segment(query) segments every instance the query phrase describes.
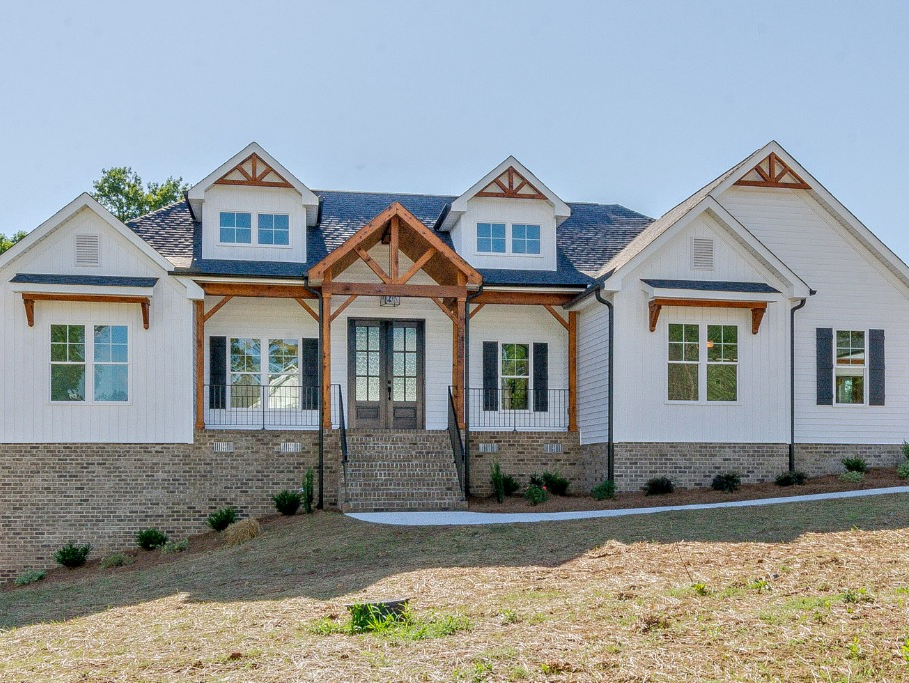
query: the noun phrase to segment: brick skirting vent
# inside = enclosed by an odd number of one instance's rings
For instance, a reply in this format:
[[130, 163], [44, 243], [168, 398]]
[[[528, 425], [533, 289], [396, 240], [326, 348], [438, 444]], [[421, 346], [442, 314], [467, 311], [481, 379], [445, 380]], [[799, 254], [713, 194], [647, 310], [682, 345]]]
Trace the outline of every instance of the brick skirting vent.
[[478, 443], [478, 449], [480, 453], [498, 453], [498, 444], [492, 443]]
[[302, 444], [298, 442], [284, 442], [281, 444], [280, 453], [298, 453], [302, 452]]
[[233, 442], [217, 441], [212, 443], [212, 451], [216, 453], [234, 453], [234, 446]]

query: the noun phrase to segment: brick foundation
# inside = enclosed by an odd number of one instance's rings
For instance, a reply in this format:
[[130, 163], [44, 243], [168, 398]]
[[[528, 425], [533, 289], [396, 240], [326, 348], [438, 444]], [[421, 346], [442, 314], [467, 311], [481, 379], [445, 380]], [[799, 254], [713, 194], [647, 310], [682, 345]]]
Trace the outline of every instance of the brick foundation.
[[[237, 507], [243, 516], [258, 516], [274, 513], [271, 496], [280, 490], [300, 488], [305, 469], [318, 466], [318, 433], [297, 431], [212, 431], [198, 434], [193, 444], [0, 444], [0, 582], [15, 576], [24, 568], [53, 565], [52, 553], [68, 541], [93, 544], [92, 557], [135, 546], [134, 536], [141, 528], [158, 527], [175, 539], [206, 530], [205, 519], [212, 510], [229, 505]], [[326, 432], [324, 497], [326, 506], [337, 505], [338, 477], [337, 436]], [[214, 441], [231, 441], [235, 447], [232, 453], [213, 453]], [[282, 442], [302, 443], [301, 453], [281, 453]]]
[[796, 469], [803, 471], [809, 476], [839, 473], [843, 471], [841, 460], [848, 457], [852, 458], [859, 457], [864, 459], [870, 467], [895, 467], [905, 459], [901, 445], [889, 444], [797, 444], [795, 450], [795, 461]]

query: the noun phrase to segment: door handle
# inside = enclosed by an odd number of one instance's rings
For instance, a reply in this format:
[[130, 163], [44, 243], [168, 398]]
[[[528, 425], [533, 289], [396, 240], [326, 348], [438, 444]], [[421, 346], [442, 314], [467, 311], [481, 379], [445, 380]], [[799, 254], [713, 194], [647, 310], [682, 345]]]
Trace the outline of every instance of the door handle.
[[392, 393], [392, 384], [391, 380], [387, 380], [387, 392], [388, 400], [391, 401]]

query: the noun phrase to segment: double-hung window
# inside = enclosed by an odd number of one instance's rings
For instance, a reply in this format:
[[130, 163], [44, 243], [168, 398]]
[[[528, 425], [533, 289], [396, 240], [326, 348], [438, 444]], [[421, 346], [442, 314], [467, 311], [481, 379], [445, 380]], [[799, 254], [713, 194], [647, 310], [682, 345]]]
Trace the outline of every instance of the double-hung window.
[[289, 245], [289, 216], [286, 214], [272, 214], [260, 213], [258, 216], [258, 244], [263, 245], [277, 245], [284, 246]]
[[477, 251], [483, 253], [506, 253], [506, 225], [503, 223], [477, 223]]
[[[709, 402], [734, 402], [738, 400], [737, 384], [738, 350], [738, 327], [734, 325], [703, 325], [684, 323], [669, 323], [668, 328], [668, 401], [698, 402], [705, 400]], [[706, 353], [701, 352], [706, 346]]]
[[[92, 326], [55, 324], [51, 326], [51, 386], [50, 397], [52, 402], [85, 402], [89, 400], [96, 403], [121, 403], [129, 400], [129, 368], [128, 327], [124, 325], [96, 325]], [[93, 336], [86, 340], [87, 332]]]
[[502, 343], [501, 348], [501, 371], [502, 407], [507, 410], [529, 410], [530, 378], [530, 345], [518, 343]]
[[865, 382], [866, 360], [865, 332], [837, 330], [835, 334], [836, 343], [835, 388], [835, 398], [837, 404], [865, 404]]
[[[260, 408], [264, 397], [269, 409], [300, 409], [300, 339], [231, 338], [229, 363], [230, 377], [230, 404], [232, 408]], [[263, 364], [263, 348], [268, 353]]]
[[251, 220], [251, 214], [247, 212], [220, 212], [220, 242], [226, 244], [251, 244], [252, 239]]

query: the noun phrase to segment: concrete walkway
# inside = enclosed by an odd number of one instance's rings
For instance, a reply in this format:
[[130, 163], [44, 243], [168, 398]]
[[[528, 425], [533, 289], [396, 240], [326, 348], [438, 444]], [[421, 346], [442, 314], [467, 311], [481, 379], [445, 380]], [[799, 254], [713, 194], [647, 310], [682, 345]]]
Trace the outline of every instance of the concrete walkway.
[[909, 493], [909, 486], [895, 487], [770, 498], [702, 504], [620, 509], [541, 513], [485, 513], [461, 511], [443, 512], [399, 512], [353, 513], [348, 516], [361, 521], [380, 524], [404, 526], [432, 526], [528, 523], [616, 517], [679, 511], [706, 510], [712, 509], [761, 506], [838, 499]]

